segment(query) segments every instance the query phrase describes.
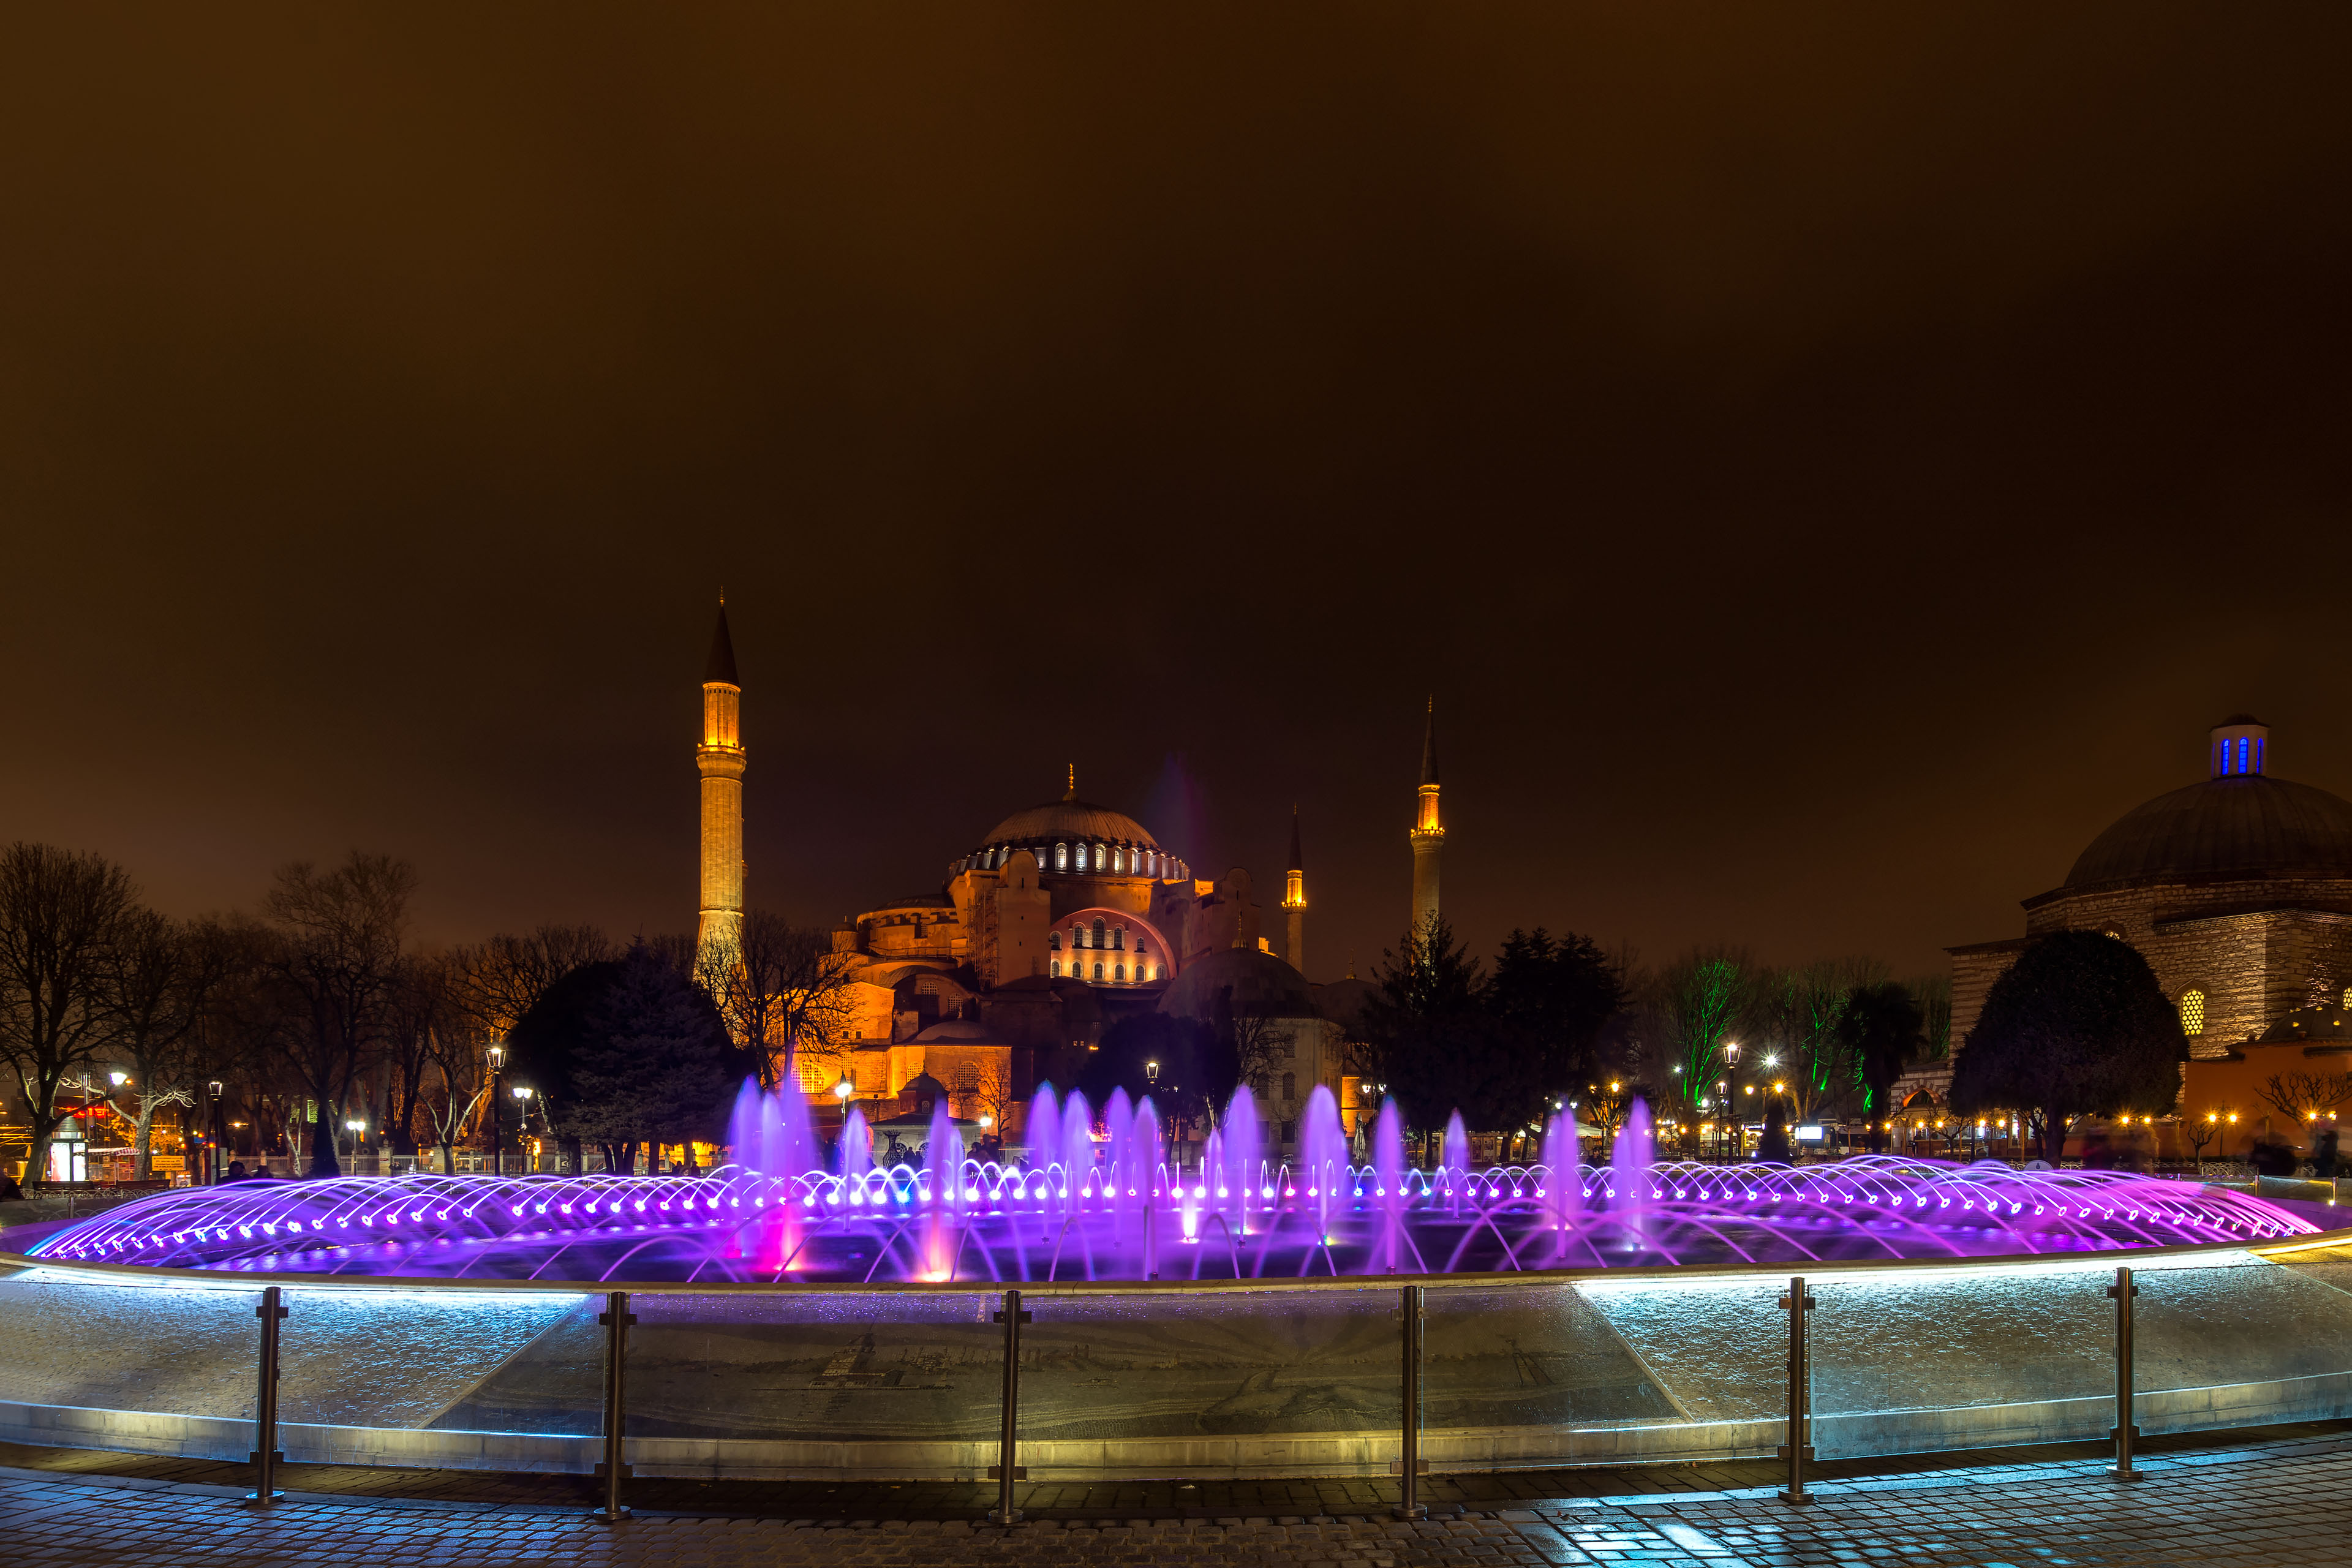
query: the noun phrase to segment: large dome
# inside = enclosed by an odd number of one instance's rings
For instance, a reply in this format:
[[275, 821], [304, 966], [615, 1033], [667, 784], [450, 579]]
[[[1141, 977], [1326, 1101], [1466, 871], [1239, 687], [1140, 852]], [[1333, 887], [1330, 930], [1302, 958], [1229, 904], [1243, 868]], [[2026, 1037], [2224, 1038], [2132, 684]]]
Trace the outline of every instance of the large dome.
[[952, 873], [974, 868], [986, 869], [1004, 865], [1014, 852], [1026, 849], [1034, 856], [1041, 868], [1054, 873], [1170, 879], [1191, 875], [1187, 864], [1161, 848], [1149, 830], [1125, 814], [1069, 797], [1019, 811], [997, 824], [979, 847], [950, 868]]
[[1073, 843], [1083, 841], [1151, 848], [1159, 847], [1155, 837], [1139, 823], [1124, 814], [1087, 803], [1066, 799], [1033, 806], [1014, 814], [999, 823], [983, 840], [983, 848], [1003, 845], [1019, 846], [1062, 841]]
[[2256, 773], [2218, 777], [2159, 796], [2129, 812], [2095, 838], [2076, 860], [2063, 885], [2069, 892], [2127, 882], [2241, 877], [2352, 877], [2352, 804], [2326, 791]]

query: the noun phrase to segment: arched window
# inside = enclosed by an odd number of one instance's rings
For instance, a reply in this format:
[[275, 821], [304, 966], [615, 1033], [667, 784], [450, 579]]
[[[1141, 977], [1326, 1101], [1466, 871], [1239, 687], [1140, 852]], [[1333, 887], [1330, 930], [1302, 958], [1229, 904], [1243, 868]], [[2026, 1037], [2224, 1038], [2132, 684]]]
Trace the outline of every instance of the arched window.
[[1123, 984], [1126, 978], [1124, 963], [1120, 963], [1113, 965], [1113, 979]]
[[1068, 869], [1068, 846], [1057, 843], [1054, 852], [1054, 867], [1056, 871], [1063, 871]]
[[1106, 922], [1098, 917], [1092, 924], [1092, 946], [1098, 949], [1105, 945]]
[[1060, 977], [1062, 973], [1062, 964], [1059, 959], [1049, 960], [1050, 973], [1052, 977]]
[[1117, 951], [1124, 951], [1126, 931], [1124, 927], [1116, 929], [1111, 932], [1113, 949]]
[[2178, 1004], [2184, 1034], [2191, 1037], [2200, 1036], [2205, 1031], [2206, 994], [2201, 989], [2192, 988], [2181, 994]]
[[1048, 941], [1048, 952], [1058, 952], [1061, 948], [1061, 940], [1059, 931], [1049, 932]]
[[1098, 872], [1105, 866], [1106, 847], [1097, 843], [1095, 847], [1095, 858], [1094, 863]]
[[1087, 868], [1088, 847], [1082, 843], [1076, 847], [1073, 869], [1078, 872], [1085, 872]]
[[1104, 966], [1099, 961], [1092, 965], [1092, 979], [1099, 983], [1104, 977]]
[[1151, 980], [1156, 981], [1164, 978], [1164, 966], [1158, 964], [1153, 964], [1151, 972]]

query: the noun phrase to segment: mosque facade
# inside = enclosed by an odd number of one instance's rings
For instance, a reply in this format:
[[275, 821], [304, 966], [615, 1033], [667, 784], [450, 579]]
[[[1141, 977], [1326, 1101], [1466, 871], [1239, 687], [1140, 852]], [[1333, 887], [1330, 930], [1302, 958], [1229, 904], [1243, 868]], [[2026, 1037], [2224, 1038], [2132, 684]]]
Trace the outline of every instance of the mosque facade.
[[[2180, 1113], [2184, 1121], [2236, 1111], [2250, 1127], [2266, 1112], [2253, 1102], [2250, 1061], [2275, 1073], [2277, 1048], [2292, 1046], [2301, 1068], [2339, 1074], [2352, 1062], [2345, 1019], [2352, 1004], [2352, 803], [2326, 790], [2275, 776], [2269, 727], [2241, 714], [2211, 728], [2206, 742], [2207, 779], [2155, 797], [2118, 818], [2086, 847], [2058, 887], [2023, 900], [2024, 934], [1953, 948], [1953, 1041], [1960, 1042], [1980, 1015], [1991, 985], [2035, 937], [2058, 931], [2097, 930], [2139, 950], [2178, 1012], [2189, 1048]], [[1949, 1067], [1906, 1081], [1940, 1099]]]
[[[1041, 1081], [1070, 1084], [1108, 1030], [1123, 1017], [1155, 1011], [1210, 1021], [1222, 999], [1279, 1047], [1260, 1094], [1269, 1140], [1289, 1142], [1307, 1099], [1318, 1084], [1350, 1100], [1346, 1043], [1369, 987], [1352, 977], [1320, 986], [1307, 980], [1306, 963], [1307, 883], [1296, 808], [1283, 886], [1281, 951], [1265, 931], [1252, 873], [1238, 866], [1207, 877], [1133, 816], [1081, 798], [1074, 766], [1059, 797], [1011, 812], [956, 854], [937, 889], [887, 900], [844, 920], [831, 933], [845, 994], [833, 1039], [799, 1054], [799, 1087], [823, 1120], [861, 1101], [873, 1122], [920, 1095], [944, 1095], [955, 1119], [1018, 1142], [1026, 1103]], [[722, 602], [703, 684], [698, 939], [707, 944], [742, 919], [743, 898], [741, 686]], [[1436, 910], [1439, 824], [1433, 703], [1412, 836], [1413, 916]]]

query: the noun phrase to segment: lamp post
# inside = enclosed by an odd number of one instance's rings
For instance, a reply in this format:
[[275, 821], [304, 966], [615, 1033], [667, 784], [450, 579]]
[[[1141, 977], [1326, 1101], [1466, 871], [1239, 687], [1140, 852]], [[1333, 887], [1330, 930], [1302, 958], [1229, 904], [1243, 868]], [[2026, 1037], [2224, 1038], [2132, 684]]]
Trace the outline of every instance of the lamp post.
[[362, 1119], [345, 1119], [344, 1128], [354, 1134], [353, 1161], [357, 1163], [363, 1150], [366, 1123]]
[[519, 1140], [528, 1135], [528, 1117], [529, 1102], [534, 1092], [531, 1088], [525, 1086], [515, 1086], [510, 1092], [518, 1102]]
[[1733, 1161], [1738, 1161], [1741, 1151], [1741, 1120], [1738, 1091], [1737, 1067], [1741, 1047], [1736, 1042], [1727, 1041], [1723, 1047], [1727, 1065], [1728, 1087], [1728, 1107], [1732, 1121], [1730, 1130], [1731, 1139], [1730, 1149]]
[[486, 1058], [490, 1076], [491, 1148], [494, 1175], [502, 1175], [502, 1140], [499, 1099], [499, 1075], [507, 1053], [502, 1043], [493, 1042], [486, 1049]]
[[207, 1121], [210, 1129], [210, 1143], [208, 1153], [207, 1184], [218, 1184], [224, 1170], [220, 1155], [220, 1148], [222, 1141], [221, 1105], [224, 1085], [220, 1080], [208, 1081]]

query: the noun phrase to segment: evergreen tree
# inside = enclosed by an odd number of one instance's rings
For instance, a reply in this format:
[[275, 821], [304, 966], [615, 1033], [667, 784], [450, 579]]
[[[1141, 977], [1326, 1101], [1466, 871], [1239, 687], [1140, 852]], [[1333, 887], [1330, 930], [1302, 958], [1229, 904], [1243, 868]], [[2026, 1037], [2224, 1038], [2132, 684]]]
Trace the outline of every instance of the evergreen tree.
[[2170, 1110], [2179, 1094], [2179, 1064], [2188, 1057], [2187, 1037], [2145, 958], [2128, 943], [2097, 931], [2061, 931], [2036, 939], [1991, 988], [1981, 1014], [1955, 1057], [1951, 1104], [1961, 1114], [2011, 1108], [2039, 1113], [2045, 1159], [2056, 1163], [2071, 1120], [2086, 1113], [2131, 1111], [2153, 1114]]
[[709, 995], [648, 944], [637, 942], [619, 961], [584, 965], [551, 988], [517, 1029], [517, 1073], [546, 1074], [546, 1081], [532, 1085], [550, 1094], [549, 1114], [559, 1136], [601, 1144], [612, 1167], [633, 1163], [635, 1144], [721, 1140], [734, 1094], [753, 1066], [733, 1042]]

